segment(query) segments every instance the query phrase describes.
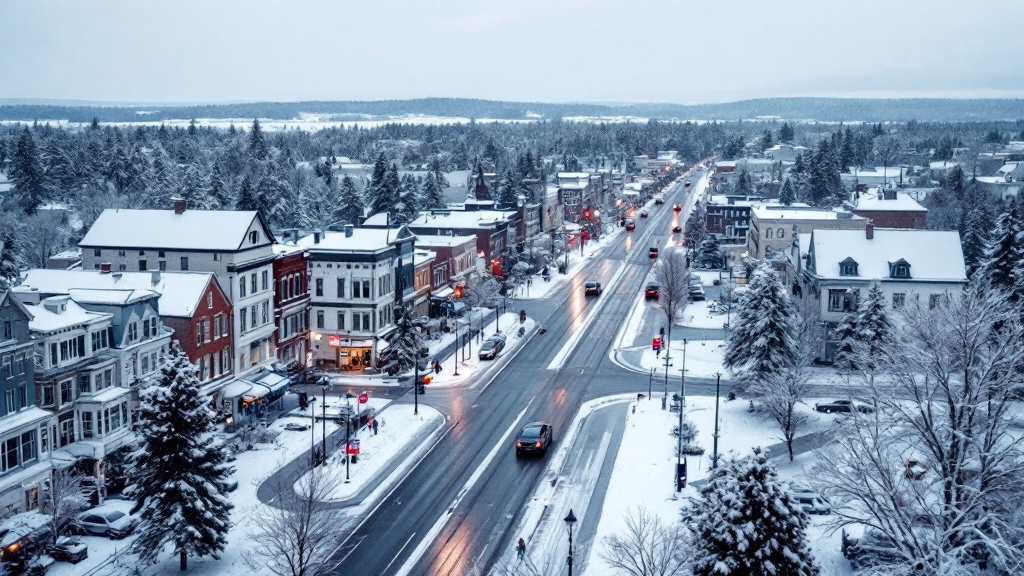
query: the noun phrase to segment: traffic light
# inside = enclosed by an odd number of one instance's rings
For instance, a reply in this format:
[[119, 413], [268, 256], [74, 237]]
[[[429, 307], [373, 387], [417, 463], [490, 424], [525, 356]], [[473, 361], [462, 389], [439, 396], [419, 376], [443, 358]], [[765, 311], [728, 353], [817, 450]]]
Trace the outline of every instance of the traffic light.
[[588, 219], [590, 219], [591, 215], [589, 209], [585, 210], [584, 211], [584, 217]]
[[456, 299], [460, 299], [463, 297], [464, 293], [464, 288], [462, 284], [457, 284], [454, 290], [454, 298]]

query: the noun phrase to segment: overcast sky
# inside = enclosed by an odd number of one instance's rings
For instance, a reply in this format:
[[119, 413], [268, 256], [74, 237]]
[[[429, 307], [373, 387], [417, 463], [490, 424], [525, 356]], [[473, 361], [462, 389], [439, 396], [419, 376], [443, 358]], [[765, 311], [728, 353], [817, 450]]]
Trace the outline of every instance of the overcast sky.
[[721, 102], [749, 98], [791, 96], [849, 96], [1024, 97], [1024, 33], [1024, 2], [1013, 0], [656, 0], [371, 0], [289, 1], [219, 0], [185, 1], [0, 0], [0, 98], [82, 99], [96, 101], [177, 103], [194, 102], [395, 99], [426, 97], [461, 97], [544, 102]]

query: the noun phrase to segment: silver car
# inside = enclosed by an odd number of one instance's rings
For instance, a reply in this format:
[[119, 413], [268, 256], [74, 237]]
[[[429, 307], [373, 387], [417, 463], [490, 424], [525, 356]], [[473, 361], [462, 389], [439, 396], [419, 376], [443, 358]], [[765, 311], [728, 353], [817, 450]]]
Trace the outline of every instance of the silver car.
[[106, 536], [112, 539], [123, 538], [133, 532], [138, 519], [116, 509], [99, 507], [82, 513], [78, 516], [76, 524], [78, 531], [91, 534]]

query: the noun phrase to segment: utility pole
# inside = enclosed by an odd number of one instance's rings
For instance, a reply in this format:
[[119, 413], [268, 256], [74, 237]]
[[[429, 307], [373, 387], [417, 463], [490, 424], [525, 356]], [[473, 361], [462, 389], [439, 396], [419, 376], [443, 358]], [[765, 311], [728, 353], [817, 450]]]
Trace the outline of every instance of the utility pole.
[[712, 469], [717, 469], [718, 453], [719, 425], [719, 415], [720, 379], [720, 373], [716, 373], [716, 401], [715, 412], [714, 435], [712, 463]]

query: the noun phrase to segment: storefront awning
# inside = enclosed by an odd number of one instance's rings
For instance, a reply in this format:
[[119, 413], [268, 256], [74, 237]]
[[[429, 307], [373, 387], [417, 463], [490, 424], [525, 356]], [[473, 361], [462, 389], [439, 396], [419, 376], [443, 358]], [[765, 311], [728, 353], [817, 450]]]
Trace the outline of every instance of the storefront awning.
[[431, 298], [437, 300], [446, 300], [454, 294], [454, 290], [449, 286], [447, 286], [435, 292], [431, 296]]
[[291, 381], [286, 377], [275, 373], [271, 373], [264, 376], [257, 381], [260, 385], [267, 387], [272, 394], [278, 394], [289, 386]]
[[221, 391], [223, 398], [228, 399], [240, 397], [248, 392], [252, 388], [252, 383], [242, 380], [235, 380], [224, 387]]
[[268, 397], [271, 392], [270, 388], [261, 384], [253, 383], [249, 391], [242, 397], [246, 400]]

